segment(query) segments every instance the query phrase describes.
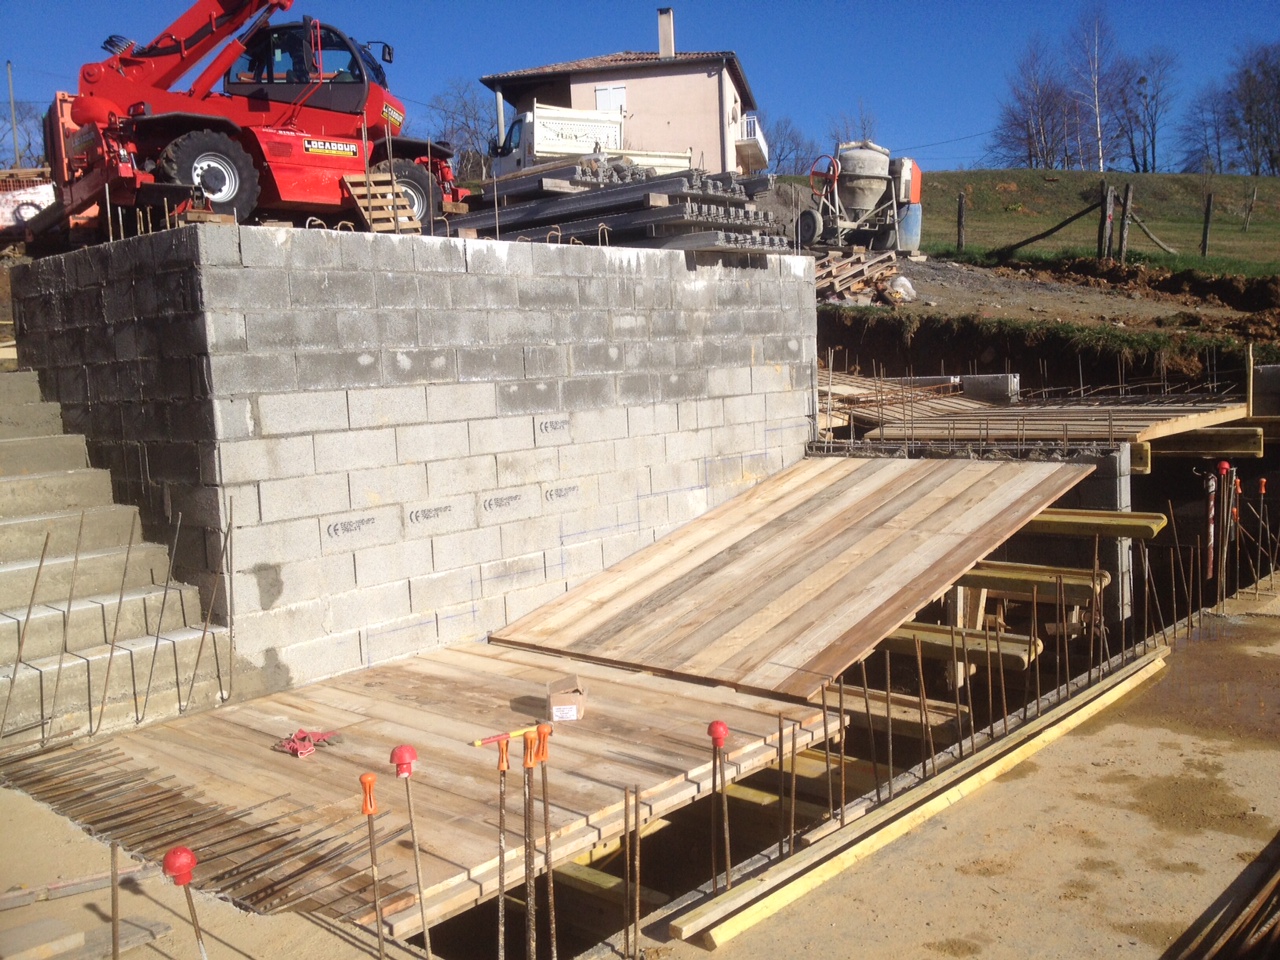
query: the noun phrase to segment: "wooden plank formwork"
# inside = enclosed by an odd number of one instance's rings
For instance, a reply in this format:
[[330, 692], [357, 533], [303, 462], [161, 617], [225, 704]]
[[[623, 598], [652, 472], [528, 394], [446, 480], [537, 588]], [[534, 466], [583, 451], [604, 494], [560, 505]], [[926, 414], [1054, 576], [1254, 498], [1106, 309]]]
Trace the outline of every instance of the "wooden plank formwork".
[[419, 234], [422, 230], [421, 224], [414, 215], [409, 202], [397, 185], [392, 173], [374, 173], [361, 176], [342, 177], [342, 182], [354, 201], [365, 226], [373, 233], [398, 233]]
[[[403, 788], [387, 758], [399, 743], [414, 745], [421, 759], [412, 781], [430, 923], [454, 916], [497, 892], [498, 785], [496, 747], [475, 748], [471, 741], [534, 724], [546, 714], [546, 684], [570, 672], [579, 675], [588, 689], [586, 716], [572, 723], [557, 723], [549, 748], [550, 818], [554, 864], [569, 862], [623, 834], [623, 787], [639, 785], [643, 820], [648, 823], [709, 793], [711, 778], [710, 720], [721, 719], [731, 729], [725, 749], [730, 781], [777, 762], [779, 715], [786, 727], [781, 750], [789, 756], [793, 725], [800, 751], [822, 740], [824, 725], [822, 708], [485, 644], [466, 644], [117, 736], [109, 748], [81, 742], [56, 751], [0, 764], [0, 780], [46, 802], [104, 839], [120, 839], [125, 849], [156, 859], [177, 842], [191, 847], [199, 859], [194, 884], [256, 911], [301, 910], [372, 923], [367, 837], [358, 779], [365, 771], [377, 772], [379, 858], [387, 932], [401, 939], [421, 930]], [[513, 743], [507, 783], [506, 853], [508, 889], [523, 884], [521, 746]], [[299, 729], [341, 732], [343, 740], [302, 759], [271, 749], [275, 742]], [[540, 776], [535, 775], [538, 873], [543, 871]], [[830, 712], [826, 728], [839, 730], [840, 718]]]
[[558, 652], [580, 660], [624, 665], [660, 674], [703, 679], [758, 693], [810, 698], [828, 681], [868, 654], [876, 644], [1093, 469], [1088, 466], [1044, 463], [840, 458], [806, 460], [719, 507], [493, 635], [494, 643]]

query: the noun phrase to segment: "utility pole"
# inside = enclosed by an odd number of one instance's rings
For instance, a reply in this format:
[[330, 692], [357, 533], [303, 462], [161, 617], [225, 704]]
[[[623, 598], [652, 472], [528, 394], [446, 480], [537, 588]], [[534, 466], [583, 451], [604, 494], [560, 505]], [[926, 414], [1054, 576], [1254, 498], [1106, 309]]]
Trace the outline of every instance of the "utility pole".
[[19, 137], [13, 86], [13, 70], [11, 61], [6, 61], [7, 69], [9, 98], [10, 102], [15, 169], [21, 168]]

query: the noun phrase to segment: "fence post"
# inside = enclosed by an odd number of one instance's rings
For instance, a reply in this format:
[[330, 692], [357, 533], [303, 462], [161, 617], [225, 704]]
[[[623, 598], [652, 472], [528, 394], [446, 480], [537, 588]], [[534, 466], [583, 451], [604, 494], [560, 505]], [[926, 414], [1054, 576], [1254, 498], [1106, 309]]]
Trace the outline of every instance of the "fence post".
[[1109, 260], [1113, 257], [1114, 239], [1114, 216], [1116, 193], [1114, 187], [1108, 187], [1104, 204], [1105, 228], [1105, 257]]
[[1125, 187], [1122, 202], [1122, 221], [1120, 227], [1120, 236], [1118, 257], [1121, 264], [1126, 262], [1128, 241], [1133, 188], [1131, 181]]
[[965, 248], [965, 228], [966, 196], [962, 191], [958, 196], [957, 209], [957, 241], [956, 246], [957, 252], [963, 252]]
[[1206, 197], [1204, 213], [1204, 218], [1201, 247], [1200, 250], [1202, 258], [1207, 258], [1208, 254], [1210, 234], [1210, 228], [1213, 210], [1213, 202], [1214, 196], [1211, 191]]
[[1097, 234], [1097, 259], [1101, 260], [1106, 256], [1107, 224], [1108, 214], [1106, 201], [1107, 197], [1107, 183], [1103, 179], [1100, 183], [1099, 197], [1100, 203], [1100, 216]]

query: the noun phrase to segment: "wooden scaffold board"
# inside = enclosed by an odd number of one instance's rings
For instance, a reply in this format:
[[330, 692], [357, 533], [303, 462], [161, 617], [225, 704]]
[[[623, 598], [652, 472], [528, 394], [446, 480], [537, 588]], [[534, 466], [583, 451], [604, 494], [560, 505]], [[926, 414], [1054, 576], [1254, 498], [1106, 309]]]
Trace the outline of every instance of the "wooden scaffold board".
[[377, 233], [399, 233], [416, 234], [421, 233], [421, 224], [414, 215], [408, 200], [400, 189], [391, 173], [372, 173], [367, 175], [343, 177], [342, 182], [354, 201], [365, 226], [371, 231]]

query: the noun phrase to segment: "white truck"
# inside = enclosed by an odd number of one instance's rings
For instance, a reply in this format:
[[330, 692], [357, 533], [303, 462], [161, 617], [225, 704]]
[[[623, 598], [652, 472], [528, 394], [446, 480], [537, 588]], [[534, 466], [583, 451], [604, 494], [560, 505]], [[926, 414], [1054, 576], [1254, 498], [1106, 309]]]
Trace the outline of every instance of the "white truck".
[[508, 128], [503, 144], [491, 139], [489, 149], [495, 178], [517, 173], [553, 160], [603, 153], [611, 158], [626, 158], [637, 164], [655, 168], [658, 173], [676, 172], [691, 168], [692, 149], [681, 152], [632, 151], [624, 148], [624, 119], [622, 114], [605, 111], [571, 109], [540, 104], [535, 101], [531, 112], [517, 115]]

